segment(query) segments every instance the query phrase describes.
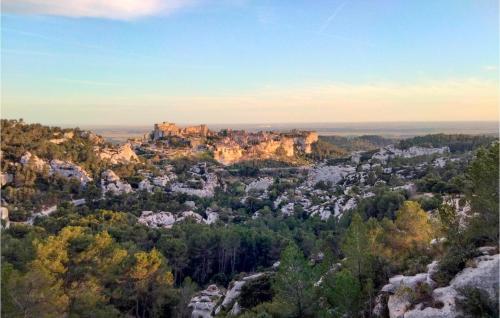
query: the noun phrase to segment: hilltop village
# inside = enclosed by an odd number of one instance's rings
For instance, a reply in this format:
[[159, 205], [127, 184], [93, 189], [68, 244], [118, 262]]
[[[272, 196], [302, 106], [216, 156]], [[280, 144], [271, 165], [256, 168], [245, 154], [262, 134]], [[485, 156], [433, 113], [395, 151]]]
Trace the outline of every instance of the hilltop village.
[[[222, 164], [227, 165], [246, 160], [259, 159], [292, 159], [298, 154], [310, 154], [312, 144], [318, 141], [318, 136], [317, 132], [301, 131], [294, 131], [286, 133], [268, 132], [263, 131], [252, 133], [241, 130], [226, 129], [216, 132], [209, 130], [206, 125], [192, 126], [181, 128], [172, 123], [165, 122], [154, 125], [154, 129], [145, 141], [146, 149], [161, 152], [165, 150], [171, 154], [185, 155], [208, 151], [212, 152], [215, 160]], [[155, 145], [148, 148], [147, 144], [152, 141]]]
[[[2, 127], [1, 165], [3, 260], [14, 272], [9, 296], [18, 301], [23, 285], [34, 275], [51, 272], [54, 293], [62, 293], [90, 312], [98, 308], [112, 312], [145, 311], [148, 318], [160, 307], [174, 317], [250, 317], [264, 313], [272, 317], [287, 317], [297, 303], [288, 287], [305, 284], [308, 295], [304, 300], [312, 313], [341, 307], [345, 317], [352, 315], [351, 306], [368, 317], [457, 317], [468, 310], [460, 301], [463, 288], [480, 291], [485, 299], [493, 299], [499, 288], [494, 283], [499, 260], [498, 250], [486, 234], [474, 240], [459, 258], [448, 246], [456, 234], [442, 230], [442, 209], [451, 209], [448, 222], [461, 232], [474, 222], [477, 209], [471, 193], [482, 186], [472, 187], [471, 167], [485, 149], [499, 149], [494, 136], [432, 135], [403, 139], [389, 139], [378, 136], [326, 137], [311, 131], [253, 132], [225, 129], [213, 132], [205, 125], [182, 127], [167, 122], [155, 124], [149, 135], [115, 146], [91, 132], [3, 120]], [[64, 278], [77, 284], [93, 284], [100, 298], [94, 303], [85, 303], [75, 291], [65, 292], [58, 283]], [[360, 269], [359, 277], [351, 260], [369, 254], [364, 268], [380, 266], [385, 271], [383, 276]], [[105, 282], [81, 277], [73, 269], [94, 264]], [[139, 267], [133, 277], [127, 267], [155, 261], [155, 275], [145, 279]], [[335, 289], [345, 279], [357, 303], [348, 305], [348, 298], [328, 298], [330, 292], [342, 294], [347, 287]], [[357, 254], [351, 245], [353, 233], [364, 233], [367, 246]], [[48, 261], [64, 250], [59, 266], [67, 271], [53, 273]], [[20, 245], [39, 250], [28, 257], [18, 255]], [[95, 249], [115, 263], [95, 263]], [[295, 265], [301, 268], [290, 282], [287, 277]], [[6, 307], [14, 313], [23, 307], [13, 302]], [[372, 290], [366, 291], [359, 283], [368, 280]], [[58, 240], [65, 243], [54, 248], [49, 245]]]

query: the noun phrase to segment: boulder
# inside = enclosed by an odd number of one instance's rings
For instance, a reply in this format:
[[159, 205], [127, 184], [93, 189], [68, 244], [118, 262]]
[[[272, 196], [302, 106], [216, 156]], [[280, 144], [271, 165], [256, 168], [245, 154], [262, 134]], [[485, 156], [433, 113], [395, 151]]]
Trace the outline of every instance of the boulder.
[[68, 178], [76, 178], [82, 185], [86, 185], [89, 182], [93, 180], [87, 172], [81, 167], [75, 164], [70, 162], [53, 159], [50, 164], [51, 173], [62, 176]]
[[20, 159], [20, 163], [24, 165], [28, 165], [28, 164], [32, 165], [35, 169], [39, 171], [44, 169], [44, 167], [48, 165], [47, 164], [46, 162], [35, 155], [31, 154], [30, 152], [26, 152]]
[[165, 228], [171, 228], [175, 222], [175, 218], [172, 213], [168, 212], [163, 212], [153, 213], [153, 211], [142, 211], [142, 213], [138, 220], [138, 222], [152, 228], [164, 227]]
[[209, 285], [206, 289], [200, 292], [193, 297], [188, 305], [188, 308], [192, 309], [191, 318], [212, 318], [214, 315], [214, 310], [221, 297], [225, 294], [214, 284], [213, 285]]
[[257, 179], [256, 179], [246, 186], [245, 191], [245, 192], [256, 191], [266, 191], [274, 182], [274, 178], [270, 177], [265, 177]]
[[1, 173], [0, 178], [0, 186], [2, 186], [2, 187], [9, 183], [11, 183], [13, 180], [13, 175], [9, 173]]
[[127, 143], [116, 149], [110, 148], [105, 148], [99, 151], [98, 149], [98, 155], [100, 159], [105, 160], [109, 160], [110, 163], [114, 164], [121, 163], [125, 163], [133, 161], [139, 161], [138, 157], [132, 148], [131, 143]]
[[117, 176], [112, 170], [108, 169], [101, 174], [101, 187], [103, 194], [110, 193], [114, 195], [117, 195], [125, 193], [129, 193], [133, 191], [131, 185], [126, 182], [120, 180], [119, 176]]
[[0, 217], [3, 222], [4, 220], [5, 226], [5, 228], [9, 228], [10, 223], [9, 218], [9, 212], [7, 208], [2, 206], [1, 208], [0, 206]]
[[249, 283], [265, 277], [266, 273], [257, 273], [252, 275], [244, 277], [240, 280], [237, 280], [230, 283], [228, 290], [220, 306], [217, 308], [216, 313], [217, 313], [222, 309], [228, 311], [230, 316], [235, 316], [241, 313], [242, 309], [240, 303], [245, 300], [243, 299], [238, 300], [242, 292], [242, 288]]
[[[466, 288], [478, 289], [485, 292], [492, 301], [498, 297], [499, 289], [498, 283], [499, 277], [500, 254], [494, 255], [483, 255], [472, 260], [474, 266], [465, 268], [451, 280], [449, 286], [433, 289], [436, 285], [431, 277], [437, 270], [439, 264], [435, 261], [428, 265], [428, 272], [415, 275], [416, 276], [405, 276], [399, 275], [391, 278], [388, 284], [382, 288], [376, 299], [376, 304], [373, 311], [374, 315], [381, 318], [387, 309], [390, 318], [436, 318], [440, 317], [449, 318], [461, 317], [464, 314], [456, 303], [462, 296], [462, 290]], [[417, 287], [425, 284], [432, 290], [427, 301], [420, 302], [415, 304], [413, 298], [414, 293], [417, 292]], [[495, 249], [483, 247], [478, 250], [490, 253]]]

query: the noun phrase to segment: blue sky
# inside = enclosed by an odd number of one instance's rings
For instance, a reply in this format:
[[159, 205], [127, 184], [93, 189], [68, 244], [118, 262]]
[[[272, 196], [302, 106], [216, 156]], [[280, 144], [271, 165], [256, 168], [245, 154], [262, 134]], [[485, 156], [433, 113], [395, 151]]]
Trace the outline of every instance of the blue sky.
[[48, 0], [4, 0], [2, 10], [2, 117], [18, 117], [50, 124], [102, 124], [107, 123], [139, 125], [162, 121], [221, 123], [374, 121], [443, 120], [498, 120], [498, 2], [489, 0], [349, 1], [207, 1], [153, 0], [107, 1], [61, 0], [57, 8]]

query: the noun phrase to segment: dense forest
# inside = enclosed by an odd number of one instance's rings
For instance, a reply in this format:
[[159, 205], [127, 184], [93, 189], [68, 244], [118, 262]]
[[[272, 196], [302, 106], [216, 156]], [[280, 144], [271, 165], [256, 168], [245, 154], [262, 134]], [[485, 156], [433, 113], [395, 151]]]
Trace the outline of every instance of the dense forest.
[[[2, 188], [2, 200], [17, 208], [10, 210], [11, 227], [2, 229], [2, 316], [8, 317], [191, 317], [187, 306], [194, 293], [210, 284], [225, 286], [246, 273], [266, 272], [266, 278], [245, 287], [242, 317], [371, 317], [377, 292], [395, 274], [413, 275], [425, 271], [425, 266], [435, 260], [440, 260], [435, 277], [439, 286], [446, 286], [471, 258], [478, 255], [477, 247], [498, 244], [499, 145], [489, 138], [437, 135], [401, 141], [403, 148], [415, 145], [450, 146], [452, 151], [474, 150], [468, 165], [453, 163], [441, 168], [429, 168], [416, 177], [418, 192], [436, 192], [434, 197], [413, 196], [407, 190], [393, 191], [402, 181], [376, 170], [372, 173], [374, 195], [361, 200], [356, 208], [326, 221], [307, 215], [298, 206], [292, 216], [282, 217], [273, 205], [275, 199], [302, 181], [297, 177], [294, 184], [287, 171], [277, 174], [266, 198], [251, 197], [244, 201], [239, 199], [244, 193], [244, 185], [236, 179], [260, 174], [256, 165], [235, 165], [225, 172], [232, 181], [225, 191], [217, 189], [213, 198], [197, 198], [184, 194], [160, 191], [129, 193], [103, 197], [98, 181], [91, 182], [84, 187], [73, 181], [14, 163], [28, 150], [39, 157], [70, 160], [81, 165], [97, 176], [110, 165], [93, 154], [95, 143], [79, 130], [64, 130], [36, 125], [25, 125], [17, 121], [2, 121], [2, 172], [14, 174], [14, 183]], [[168, 228], [151, 228], [137, 222], [142, 210], [180, 212], [186, 201], [195, 201], [197, 212], [203, 216], [207, 209], [220, 210], [220, 221], [210, 225], [187, 221]], [[356, 139], [349, 147], [339, 142], [338, 149], [322, 150], [318, 158], [355, 150], [369, 150], [388, 144], [387, 140], [374, 136], [365, 136]], [[132, 184], [142, 180], [137, 171], [148, 168], [154, 170], [153, 158], [136, 163], [115, 165], [113, 169]], [[471, 206], [466, 228], [461, 225], [461, 215], [441, 198], [445, 195], [461, 195]], [[473, 313], [479, 308], [485, 318], [498, 315], [497, 306], [479, 297], [475, 301], [463, 303], [464, 312]], [[32, 225], [24, 223], [38, 204], [45, 205], [57, 201], [57, 211], [47, 217], [35, 218]], [[77, 136], [60, 147], [45, 141], [71, 131]], [[171, 161], [179, 179], [187, 171], [190, 160]], [[411, 298], [415, 305], [430, 295], [423, 288]], [[85, 197], [86, 205], [74, 206], [69, 200]], [[445, 237], [446, 242], [431, 246], [430, 241]], [[336, 143], [339, 139], [328, 137], [324, 143]], [[402, 164], [417, 165], [419, 160], [408, 161]], [[318, 189], [332, 185], [317, 184]], [[385, 177], [384, 183], [374, 181]], [[223, 310], [217, 316], [229, 314]], [[252, 218], [258, 211], [260, 218]]]
[[493, 136], [475, 135], [467, 135], [461, 134], [457, 135], [439, 134], [432, 134], [434, 135], [418, 136], [407, 139], [401, 140], [399, 144], [402, 149], [414, 146], [433, 147], [449, 147], [451, 152], [457, 152], [470, 151], [482, 146], [487, 146], [497, 138]]

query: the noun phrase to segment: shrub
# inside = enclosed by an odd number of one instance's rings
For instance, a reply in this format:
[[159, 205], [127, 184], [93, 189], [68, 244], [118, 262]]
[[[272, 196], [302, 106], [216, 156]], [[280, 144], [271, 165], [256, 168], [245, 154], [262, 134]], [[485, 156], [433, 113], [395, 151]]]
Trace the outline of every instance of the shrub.
[[439, 264], [438, 271], [434, 274], [432, 278], [437, 282], [439, 286], [446, 286], [453, 277], [465, 267], [468, 260], [478, 255], [477, 251], [473, 245], [460, 246], [458, 245], [452, 245], [448, 250], [442, 258]]
[[475, 288], [464, 288], [459, 291], [462, 297], [458, 298], [457, 304], [458, 308], [462, 309], [466, 317], [491, 318], [499, 317], [499, 310], [498, 295], [495, 296], [493, 300], [489, 297], [488, 293], [482, 290]]

